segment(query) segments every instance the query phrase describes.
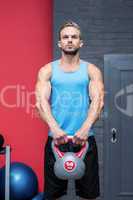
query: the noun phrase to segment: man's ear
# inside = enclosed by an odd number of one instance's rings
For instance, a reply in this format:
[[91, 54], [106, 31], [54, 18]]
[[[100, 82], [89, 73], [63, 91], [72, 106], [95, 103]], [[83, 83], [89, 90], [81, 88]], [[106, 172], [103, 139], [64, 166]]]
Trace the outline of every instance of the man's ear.
[[60, 39], [58, 42], [58, 47], [61, 48]]
[[80, 47], [82, 47], [84, 45], [83, 40], [80, 40]]

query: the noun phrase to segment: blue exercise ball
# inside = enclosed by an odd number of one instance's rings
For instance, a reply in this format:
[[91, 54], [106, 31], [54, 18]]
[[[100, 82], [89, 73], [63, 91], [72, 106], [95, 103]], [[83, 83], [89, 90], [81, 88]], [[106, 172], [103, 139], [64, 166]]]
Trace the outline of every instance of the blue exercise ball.
[[42, 193], [37, 194], [32, 200], [45, 200], [45, 194], [41, 192]]
[[[38, 182], [37, 177], [35, 173], [32, 169], [32, 168], [23, 163], [17, 162], [13, 162], [15, 163], [11, 163], [10, 170], [10, 200], [31, 200], [38, 192]], [[0, 200], [4, 200], [5, 198], [5, 167], [4, 167], [0, 169]]]

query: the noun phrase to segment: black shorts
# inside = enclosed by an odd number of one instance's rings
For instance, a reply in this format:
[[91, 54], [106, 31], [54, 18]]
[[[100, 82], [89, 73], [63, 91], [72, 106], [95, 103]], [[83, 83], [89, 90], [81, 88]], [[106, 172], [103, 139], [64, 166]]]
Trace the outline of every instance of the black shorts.
[[[99, 173], [98, 158], [97, 147], [96, 142], [94, 136], [90, 136], [88, 139], [89, 145], [89, 149], [84, 159], [85, 164], [86, 168], [84, 176], [80, 179], [75, 181], [75, 183], [76, 195], [81, 197], [83, 198], [92, 199], [97, 197], [100, 195], [99, 182]], [[55, 159], [54, 155], [52, 151], [51, 146], [52, 137], [48, 137], [48, 139], [45, 148], [45, 161], [44, 165], [45, 183], [44, 190], [45, 194], [49, 200], [55, 199], [60, 197], [67, 194], [67, 180], [62, 180], [56, 177], [53, 170]], [[74, 145], [70, 147], [70, 143], [66, 143], [68, 144], [60, 145], [60, 150], [65, 152], [70, 151], [77, 152], [82, 147], [79, 145]]]

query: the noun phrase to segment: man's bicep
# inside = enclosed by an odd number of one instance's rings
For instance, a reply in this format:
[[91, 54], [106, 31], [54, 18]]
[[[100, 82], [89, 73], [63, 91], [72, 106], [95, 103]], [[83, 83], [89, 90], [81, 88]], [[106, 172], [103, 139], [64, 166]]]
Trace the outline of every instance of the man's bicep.
[[36, 99], [38, 101], [43, 101], [44, 99], [49, 100], [51, 93], [51, 85], [50, 81], [45, 81], [41, 82], [43, 81], [38, 81], [36, 85], [36, 91], [35, 89]]
[[104, 88], [103, 77], [101, 72], [99, 68], [96, 66], [92, 64], [90, 64], [88, 69], [88, 73], [90, 78], [89, 89], [89, 93], [91, 100], [95, 97], [101, 96], [102, 99], [104, 95]]
[[43, 67], [41, 70], [39, 70], [37, 81], [35, 89], [36, 99], [39, 101], [43, 101], [44, 98], [48, 100], [49, 100], [51, 92], [51, 88], [50, 77], [48, 73], [47, 68], [46, 71]]
[[91, 80], [89, 84], [89, 94], [91, 101], [98, 95], [99, 95], [99, 91], [96, 85], [96, 82]]

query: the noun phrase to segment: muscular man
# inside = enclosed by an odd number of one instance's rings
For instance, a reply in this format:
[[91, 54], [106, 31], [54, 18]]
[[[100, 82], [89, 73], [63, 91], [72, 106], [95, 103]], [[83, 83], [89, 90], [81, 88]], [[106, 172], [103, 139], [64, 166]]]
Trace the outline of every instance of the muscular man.
[[67, 181], [58, 179], [53, 172], [53, 166], [55, 161], [53, 153], [51, 149], [51, 142], [53, 139], [55, 143], [61, 147], [69, 149], [68, 135], [72, 136], [73, 145], [73, 152], [76, 147], [82, 146], [88, 139], [89, 145], [89, 149], [85, 157], [84, 161], [86, 165], [85, 175], [80, 180], [76, 180], [76, 194], [82, 199], [95, 199], [100, 195], [99, 188], [98, 159], [96, 143], [94, 133], [93, 126], [99, 116], [104, 104], [104, 87], [101, 73], [98, 67], [93, 64], [80, 59], [79, 52], [80, 48], [83, 46], [83, 42], [80, 27], [75, 22], [69, 21], [62, 25], [59, 31], [59, 38], [58, 45], [61, 51], [61, 58], [45, 65], [39, 70], [37, 83], [36, 86], [36, 105], [39, 111], [41, 118], [49, 125], [48, 139], [45, 148], [45, 186], [44, 191], [49, 195], [48, 199], [57, 199], [66, 193], [67, 185]]

